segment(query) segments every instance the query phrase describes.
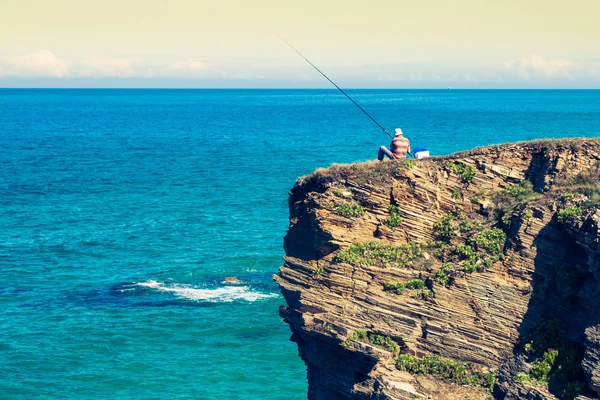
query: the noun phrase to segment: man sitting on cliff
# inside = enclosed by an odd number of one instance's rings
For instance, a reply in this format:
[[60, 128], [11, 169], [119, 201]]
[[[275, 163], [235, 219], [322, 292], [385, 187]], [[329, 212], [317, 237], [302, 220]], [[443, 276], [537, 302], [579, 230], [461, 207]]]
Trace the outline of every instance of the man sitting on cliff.
[[395, 138], [392, 140], [390, 148], [392, 150], [388, 150], [385, 146], [381, 146], [378, 153], [378, 160], [382, 161], [386, 155], [389, 159], [405, 159], [408, 152], [410, 152], [410, 141], [404, 137], [401, 129], [396, 127], [395, 132]]

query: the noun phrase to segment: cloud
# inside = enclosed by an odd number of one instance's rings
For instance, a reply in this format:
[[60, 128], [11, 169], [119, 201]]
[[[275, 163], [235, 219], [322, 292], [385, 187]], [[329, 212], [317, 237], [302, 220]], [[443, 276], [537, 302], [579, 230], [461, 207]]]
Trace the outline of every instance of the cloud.
[[71, 76], [67, 63], [48, 50], [39, 50], [41, 51], [20, 55], [0, 56], [0, 76], [27, 77], [47, 77], [59, 78]]
[[163, 71], [162, 75], [166, 76], [175, 77], [185, 77], [190, 78], [197, 77], [205, 75], [208, 70], [207, 66], [204, 62], [197, 60], [188, 60], [181, 62], [176, 62], [171, 64]]
[[183, 63], [179, 62], [172, 64], [171, 63], [170, 69], [173, 70], [187, 70], [196, 71], [203, 70], [207, 68], [205, 64], [203, 62], [196, 60], [191, 60]]
[[533, 77], [561, 77], [573, 80], [572, 70], [580, 68], [574, 63], [565, 59], [559, 59], [547, 60], [538, 55], [533, 54], [529, 57], [521, 57], [517, 60], [513, 60], [505, 61], [504, 64], [505, 69], [511, 70], [517, 73], [517, 75], [525, 79], [529, 79]]
[[217, 72], [210, 70], [204, 62], [194, 59], [190, 59], [171, 63], [167, 62], [150, 64], [133, 64], [127, 57], [104, 57], [94, 56], [66, 61], [58, 57], [52, 52], [46, 49], [31, 53], [22, 55], [10, 55], [0, 56], [0, 78], [142, 78], [146, 79], [159, 78], [195, 78], [206, 77]]
[[127, 58], [114, 58], [94, 57], [90, 57], [82, 60], [79, 64], [77, 75], [83, 77], [134, 77], [136, 74], [130, 62]]

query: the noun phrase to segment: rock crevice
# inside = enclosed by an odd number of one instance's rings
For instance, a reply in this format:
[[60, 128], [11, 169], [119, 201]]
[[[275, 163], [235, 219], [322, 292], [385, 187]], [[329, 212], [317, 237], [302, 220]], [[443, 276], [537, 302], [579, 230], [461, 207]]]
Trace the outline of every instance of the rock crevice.
[[[598, 268], [600, 212], [598, 208], [600, 157], [600, 141], [591, 139], [531, 142], [481, 148], [440, 158], [335, 166], [300, 179], [290, 193], [290, 226], [284, 241], [286, 260], [275, 278], [287, 302], [279, 311], [293, 332], [292, 336], [307, 367], [310, 399], [487, 399], [536, 399], [597, 398], [600, 387], [600, 286]], [[539, 327], [548, 320], [561, 325], [560, 353], [543, 379], [534, 379], [545, 355], [554, 351], [539, 344]], [[432, 357], [467, 366], [460, 380], [427, 370], [422, 373], [398, 363], [401, 354], [409, 360], [428, 360]], [[406, 246], [400, 264], [390, 255], [402, 246]], [[358, 249], [340, 262], [340, 254], [349, 249]], [[493, 234], [503, 239], [496, 254]], [[559, 368], [570, 368], [568, 378], [560, 374]], [[358, 259], [371, 251], [371, 259]]]

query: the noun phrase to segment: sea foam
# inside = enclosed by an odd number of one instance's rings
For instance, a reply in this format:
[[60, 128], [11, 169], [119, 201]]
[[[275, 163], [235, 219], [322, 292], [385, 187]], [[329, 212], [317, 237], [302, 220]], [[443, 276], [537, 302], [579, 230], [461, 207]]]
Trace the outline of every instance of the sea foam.
[[177, 297], [194, 301], [207, 302], [227, 302], [242, 301], [253, 302], [259, 300], [276, 297], [278, 295], [274, 293], [262, 293], [253, 291], [247, 286], [227, 286], [208, 289], [198, 288], [190, 285], [182, 284], [168, 284], [151, 280], [134, 283], [134, 285], [148, 288], [163, 292], [171, 292]]

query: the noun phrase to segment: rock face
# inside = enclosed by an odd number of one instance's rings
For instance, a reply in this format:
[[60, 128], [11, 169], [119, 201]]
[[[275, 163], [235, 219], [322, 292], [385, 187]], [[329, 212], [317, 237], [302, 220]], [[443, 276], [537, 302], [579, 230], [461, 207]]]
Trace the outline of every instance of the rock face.
[[[449, 156], [422, 160], [375, 162], [345, 166], [335, 166], [299, 180], [290, 193], [290, 226], [284, 242], [287, 257], [275, 279], [288, 304], [279, 309], [307, 366], [310, 399], [487, 399], [537, 399], [598, 398], [600, 387], [600, 301], [598, 181], [600, 165], [600, 140], [564, 140], [533, 142], [481, 148]], [[398, 360], [401, 355], [410, 360], [426, 360], [433, 355], [476, 372], [472, 381], [441, 373], [433, 366], [418, 368]], [[400, 247], [413, 249], [398, 263], [384, 254]], [[545, 357], [554, 350], [557, 346], [557, 360], [547, 361], [549, 371], [541, 372]], [[485, 238], [502, 239], [498, 254]], [[551, 335], [548, 320], [562, 336], [558, 339]]]

